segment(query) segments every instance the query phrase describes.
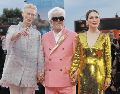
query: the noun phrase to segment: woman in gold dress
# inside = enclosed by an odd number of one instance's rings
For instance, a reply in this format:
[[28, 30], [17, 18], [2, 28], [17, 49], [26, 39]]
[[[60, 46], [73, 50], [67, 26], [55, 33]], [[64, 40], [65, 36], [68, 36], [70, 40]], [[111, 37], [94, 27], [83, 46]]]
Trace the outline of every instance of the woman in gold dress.
[[108, 33], [104, 33], [100, 32], [98, 28], [99, 26], [100, 20], [99, 13], [95, 10], [89, 10], [86, 14], [86, 23], [88, 26], [88, 30], [87, 32], [79, 33], [78, 37], [77, 38], [77, 42], [75, 54], [73, 58], [73, 62], [70, 69], [70, 75], [73, 81], [75, 80], [73, 79], [77, 79], [77, 75], [81, 76], [80, 77], [80, 79], [78, 79], [80, 86], [79, 88], [80, 92], [78, 93], [83, 94], [104, 94], [104, 92], [109, 85], [110, 84], [111, 74], [111, 48], [109, 35]]

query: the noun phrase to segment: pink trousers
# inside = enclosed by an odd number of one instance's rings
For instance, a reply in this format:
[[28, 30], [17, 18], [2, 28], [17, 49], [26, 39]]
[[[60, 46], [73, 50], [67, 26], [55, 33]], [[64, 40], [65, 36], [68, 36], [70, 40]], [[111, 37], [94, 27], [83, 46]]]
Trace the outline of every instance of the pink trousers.
[[73, 87], [45, 87], [45, 94], [76, 94], [76, 87], [75, 86]]

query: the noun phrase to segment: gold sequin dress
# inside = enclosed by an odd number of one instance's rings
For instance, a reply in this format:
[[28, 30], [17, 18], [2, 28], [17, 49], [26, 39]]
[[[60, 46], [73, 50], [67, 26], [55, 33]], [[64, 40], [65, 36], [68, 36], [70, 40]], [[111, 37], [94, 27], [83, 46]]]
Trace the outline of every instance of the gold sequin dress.
[[87, 41], [87, 34], [85, 31], [84, 33], [80, 33], [77, 38], [77, 44], [75, 54], [73, 58], [73, 62], [70, 69], [70, 76], [72, 76], [78, 68], [79, 70], [80, 68], [79, 76], [80, 74], [80, 94], [104, 94], [104, 90], [102, 88], [103, 83], [104, 85], [105, 80], [109, 83], [110, 83], [111, 73], [111, 48], [109, 34], [107, 33], [100, 33], [100, 34], [95, 43], [92, 47], [89, 47]]

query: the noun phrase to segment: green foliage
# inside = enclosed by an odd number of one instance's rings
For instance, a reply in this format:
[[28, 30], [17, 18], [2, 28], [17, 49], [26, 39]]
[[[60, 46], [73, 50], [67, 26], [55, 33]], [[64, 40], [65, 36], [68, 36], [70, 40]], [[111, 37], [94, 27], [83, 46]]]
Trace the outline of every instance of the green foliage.
[[0, 24], [6, 25], [17, 24], [18, 24], [18, 22], [22, 20], [22, 14], [21, 16], [22, 11], [20, 9], [16, 8], [17, 9], [12, 9], [4, 8], [3, 11], [3, 13], [0, 17]]

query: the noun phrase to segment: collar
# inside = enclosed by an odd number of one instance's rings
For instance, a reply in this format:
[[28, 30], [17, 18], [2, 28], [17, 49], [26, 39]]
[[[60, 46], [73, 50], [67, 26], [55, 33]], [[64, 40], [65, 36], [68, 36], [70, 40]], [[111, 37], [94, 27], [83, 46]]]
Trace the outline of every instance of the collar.
[[54, 30], [52, 31], [54, 35], [54, 37], [56, 37], [61, 36], [64, 28], [59, 32], [58, 33], [54, 32]]

